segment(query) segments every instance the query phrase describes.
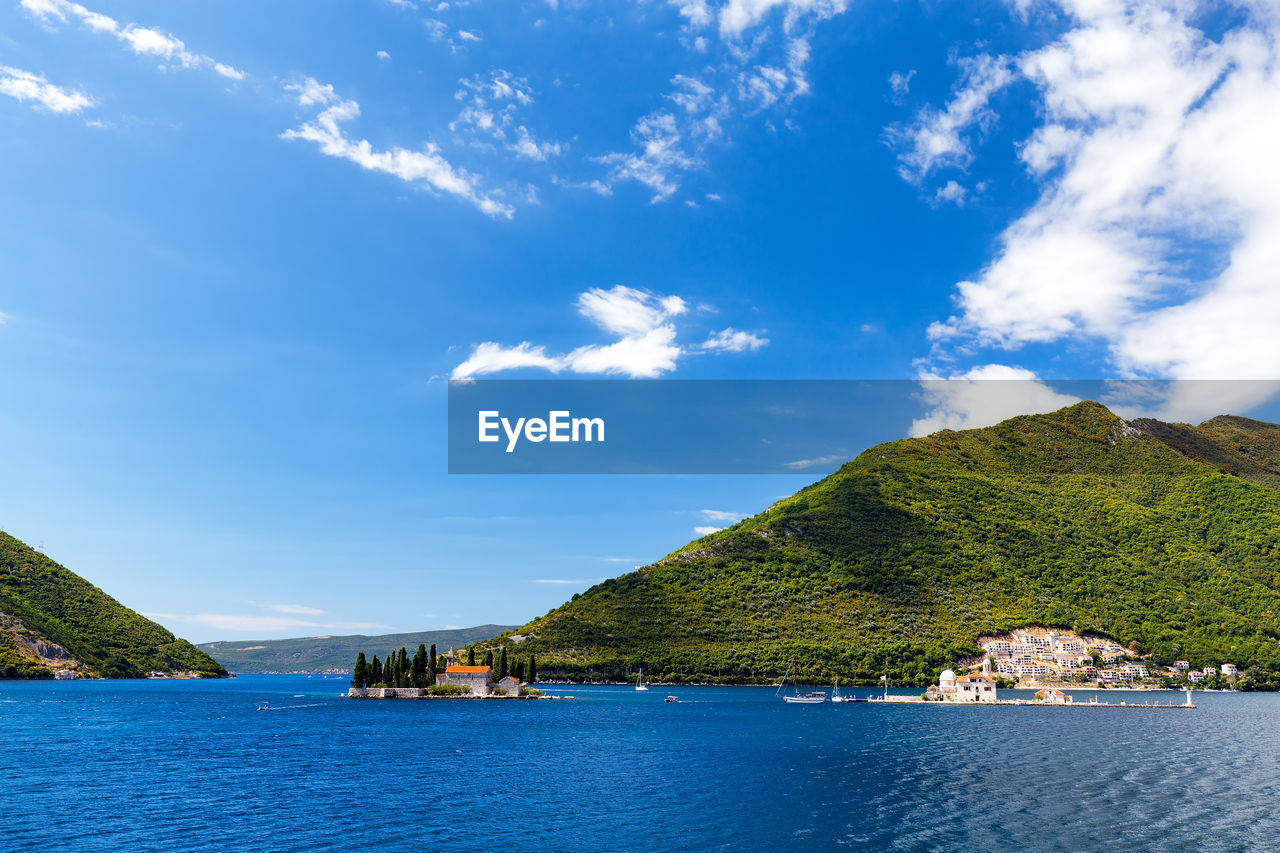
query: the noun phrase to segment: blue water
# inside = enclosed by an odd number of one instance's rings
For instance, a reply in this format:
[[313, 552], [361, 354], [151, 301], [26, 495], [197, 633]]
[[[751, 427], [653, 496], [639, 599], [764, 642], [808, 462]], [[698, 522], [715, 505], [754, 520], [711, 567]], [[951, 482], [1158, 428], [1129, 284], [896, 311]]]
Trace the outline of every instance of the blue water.
[[[637, 850], [805, 850], [856, 847], [904, 850], [1240, 850], [1280, 848], [1280, 695], [1197, 693], [1195, 711], [1003, 707], [969, 708], [854, 704], [784, 705], [769, 688], [563, 687], [549, 690], [581, 697], [573, 702], [345, 700], [345, 679], [246, 675], [225, 681], [0, 683], [0, 783], [6, 807], [0, 826], [0, 849], [159, 850], [442, 849]], [[1182, 694], [1112, 693], [1112, 701], [1182, 700]]]

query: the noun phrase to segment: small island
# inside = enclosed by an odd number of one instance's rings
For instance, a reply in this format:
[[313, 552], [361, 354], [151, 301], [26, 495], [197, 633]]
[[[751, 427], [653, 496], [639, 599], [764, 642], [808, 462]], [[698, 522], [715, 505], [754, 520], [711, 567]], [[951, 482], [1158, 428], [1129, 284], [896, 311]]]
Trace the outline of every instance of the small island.
[[447, 698], [462, 699], [520, 699], [551, 698], [529, 685], [536, 675], [536, 660], [532, 654], [526, 659], [509, 663], [506, 648], [502, 649], [495, 662], [493, 651], [486, 653], [483, 663], [476, 664], [474, 648], [467, 649], [468, 663], [458, 665], [454, 649], [442, 659], [437, 657], [436, 647], [421, 644], [411, 660], [405, 647], [387, 656], [385, 663], [374, 654], [371, 664], [362, 652], [358, 653], [347, 698], [410, 699]]

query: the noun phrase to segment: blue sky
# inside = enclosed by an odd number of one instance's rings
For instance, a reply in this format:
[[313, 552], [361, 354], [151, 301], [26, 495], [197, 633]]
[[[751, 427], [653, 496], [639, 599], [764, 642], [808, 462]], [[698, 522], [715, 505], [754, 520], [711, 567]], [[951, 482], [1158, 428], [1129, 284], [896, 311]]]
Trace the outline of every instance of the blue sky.
[[[447, 378], [950, 379], [921, 396], [926, 410], [901, 433], [982, 423], [998, 410], [972, 380], [1019, 377], [1037, 389], [1023, 404], [1044, 409], [1061, 401], [1054, 378], [1272, 379], [1280, 356], [1279, 316], [1280, 96], [1277, 13], [1271, 3], [1044, 0], [949, 4], [830, 0], [684, 0], [630, 3], [143, 3], [11, 0], [0, 7], [0, 314], [1, 527], [34, 545], [193, 641], [525, 622], [597, 580], [654, 560], [706, 529], [756, 511], [825, 472], [773, 477], [450, 477], [445, 474], [444, 408]], [[1257, 410], [1275, 395], [1269, 383], [1144, 400], [1145, 412], [1186, 419]]]

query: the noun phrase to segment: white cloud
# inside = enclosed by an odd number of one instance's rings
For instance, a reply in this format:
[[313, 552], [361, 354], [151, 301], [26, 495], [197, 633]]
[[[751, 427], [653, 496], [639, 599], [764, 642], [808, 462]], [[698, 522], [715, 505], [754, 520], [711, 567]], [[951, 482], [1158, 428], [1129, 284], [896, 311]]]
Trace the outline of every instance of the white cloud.
[[973, 157], [968, 141], [963, 134], [972, 127], [983, 128], [996, 117], [988, 107], [990, 97], [1016, 79], [1007, 57], [980, 56], [961, 60], [962, 82], [945, 109], [923, 108], [910, 126], [890, 128], [890, 137], [904, 147], [899, 159], [902, 165], [900, 172], [907, 180], [919, 181], [937, 169], [945, 167], [964, 167]]
[[282, 613], [304, 615], [321, 615], [325, 613], [323, 609], [318, 609], [298, 604], [275, 604], [271, 605], [266, 605], [272, 610]]
[[705, 509], [699, 511], [707, 522], [708, 521], [733, 523], [742, 520], [746, 515], [736, 512]]
[[[1036, 202], [1004, 231], [997, 252], [976, 278], [957, 284], [958, 313], [931, 331], [941, 345], [1011, 348], [1086, 338], [1102, 342], [1120, 375], [1188, 379], [1270, 379], [1280, 363], [1280, 335], [1274, 334], [1280, 301], [1275, 275], [1280, 259], [1280, 160], [1273, 151], [1280, 134], [1280, 20], [1270, 3], [1244, 3], [1224, 33], [1211, 37], [1197, 26], [1200, 6], [1153, 0], [1043, 0], [1028, 10], [1062, 14], [1069, 26], [1063, 35], [1014, 59], [1011, 66], [1035, 96], [1032, 107], [1042, 121], [1019, 148], [1018, 157], [1043, 186]], [[967, 148], [942, 144], [939, 157], [907, 156], [915, 177], [933, 169], [966, 162]], [[963, 121], [956, 121], [948, 139], [961, 139]]]
[[933, 408], [922, 418], [913, 420], [909, 434], [914, 437], [928, 435], [943, 429], [968, 429], [989, 426], [1018, 415], [1055, 411], [1080, 401], [1078, 397], [1062, 394], [1041, 382], [1031, 370], [999, 364], [989, 364], [946, 379], [936, 375], [926, 375], [921, 382], [921, 398]]
[[477, 42], [481, 40], [480, 36], [468, 31], [463, 30], [459, 30], [457, 34], [460, 39], [464, 41]]
[[953, 180], [949, 180], [944, 186], [938, 189], [934, 196], [934, 204], [953, 203], [959, 206], [963, 206], [967, 192], [965, 188], [957, 182]]
[[709, 526], [695, 526], [693, 529], [698, 536], [705, 536], [723, 530], [724, 528]]
[[302, 628], [337, 629], [353, 630], [386, 629], [392, 627], [376, 623], [352, 622], [321, 623], [311, 620], [292, 618], [288, 616], [250, 616], [227, 614], [203, 613], [187, 617], [172, 617], [176, 620], [206, 625], [221, 631], [256, 634], [267, 633], [283, 633]]
[[378, 50], [375, 55], [377, 59], [384, 61], [388, 61], [392, 58], [389, 52], [385, 50]]
[[501, 68], [458, 81], [462, 87], [455, 92], [455, 99], [463, 103], [463, 109], [449, 127], [455, 132], [466, 131], [476, 136], [494, 140], [503, 148], [524, 159], [542, 162], [559, 155], [567, 148], [563, 143], [551, 141], [539, 141], [519, 118], [520, 111], [534, 103], [534, 93], [527, 80]]
[[122, 27], [114, 18], [89, 10], [82, 5], [66, 0], [21, 0], [21, 6], [31, 15], [48, 24], [76, 19], [93, 31], [114, 35], [133, 52], [138, 55], [159, 57], [169, 65], [190, 69], [210, 69], [224, 78], [239, 81], [247, 77], [244, 72], [228, 64], [220, 62], [207, 55], [190, 52], [182, 40], [157, 28], [151, 28], [131, 23]]
[[470, 356], [452, 370], [451, 379], [457, 380], [466, 379], [491, 373], [523, 368], [535, 368], [558, 372], [564, 368], [564, 361], [562, 357], [549, 356], [543, 346], [535, 346], [528, 342], [523, 342], [513, 347], [506, 347], [494, 342], [484, 342], [475, 346]]
[[583, 578], [581, 579], [535, 579], [530, 581], [531, 583], [542, 584], [567, 585], [594, 584], [605, 580], [605, 578]]
[[841, 463], [848, 461], [848, 457], [841, 455], [827, 455], [818, 458], [797, 460], [785, 463], [785, 467], [795, 470], [804, 470], [815, 467], [827, 466], [838, 462]]
[[656, 203], [668, 199], [679, 187], [677, 176], [699, 165], [700, 161], [685, 150], [686, 139], [673, 113], [651, 113], [639, 120], [631, 132], [632, 141], [639, 150], [631, 153], [616, 152], [597, 158], [598, 162], [611, 166], [608, 181], [610, 185], [624, 181], [635, 181], [648, 187], [653, 193], [651, 201]]
[[298, 139], [314, 142], [323, 154], [347, 160], [367, 170], [389, 174], [404, 182], [446, 193], [467, 201], [489, 216], [512, 218], [515, 209], [481, 191], [477, 186], [478, 180], [465, 171], [451, 165], [440, 153], [438, 147], [430, 143], [417, 151], [396, 147], [382, 151], [375, 149], [368, 140], [349, 138], [341, 126], [358, 118], [361, 110], [355, 101], [338, 99], [332, 86], [320, 84], [311, 77], [285, 87], [296, 95], [300, 106], [325, 106], [324, 110], [311, 120], [281, 134], [281, 138], [288, 140]]
[[895, 71], [889, 76], [889, 81], [892, 92], [897, 96], [901, 96], [909, 93], [910, 87], [910, 82], [916, 73], [913, 68], [905, 73]]
[[821, 20], [843, 13], [848, 8], [848, 0], [729, 0], [720, 10], [718, 16], [720, 35], [727, 37], [739, 37], [747, 30], [760, 24], [776, 8], [781, 8], [784, 13], [783, 26], [786, 31], [793, 30], [802, 18]]
[[537, 368], [556, 372], [567, 371], [583, 374], [619, 374], [637, 378], [653, 378], [675, 369], [685, 351], [677, 342], [677, 330], [672, 321], [690, 311], [686, 300], [676, 295], [660, 295], [619, 285], [610, 289], [594, 288], [580, 294], [576, 301], [577, 312], [601, 330], [620, 338], [613, 343], [584, 345], [562, 355], [549, 355], [543, 347], [524, 342], [514, 347], [488, 342], [477, 345], [468, 358], [452, 370], [451, 379], [462, 380], [489, 373], [518, 368]]
[[[30, 101], [52, 112], [61, 114], [78, 113], [94, 104], [94, 100], [82, 91], [64, 88], [48, 82], [42, 75], [7, 66], [0, 66], [0, 93], [23, 102]], [[1, 322], [4, 315], [0, 315]]]
[[746, 332], [729, 327], [720, 331], [711, 333], [701, 345], [702, 349], [729, 352], [742, 352], [758, 350], [769, 343], [769, 339], [765, 338], [754, 332]]
[[647, 334], [669, 318], [683, 314], [687, 311], [686, 302], [679, 296], [659, 297], [644, 291], [619, 285], [609, 290], [594, 288], [579, 295], [576, 303], [579, 313], [604, 330], [624, 336], [637, 336]]

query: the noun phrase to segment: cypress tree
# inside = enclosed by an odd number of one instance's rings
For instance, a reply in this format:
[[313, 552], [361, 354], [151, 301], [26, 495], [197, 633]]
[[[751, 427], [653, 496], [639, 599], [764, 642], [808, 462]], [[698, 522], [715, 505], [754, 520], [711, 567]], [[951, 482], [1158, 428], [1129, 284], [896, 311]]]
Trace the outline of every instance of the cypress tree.
[[436, 646], [434, 643], [430, 646], [429, 657], [429, 670], [427, 682], [428, 686], [436, 684], [437, 658], [437, 653]]
[[496, 680], [500, 680], [507, 675], [508, 662], [506, 646], [501, 648], [498, 660], [498, 667], [495, 681]]
[[483, 659], [483, 666], [486, 666], [492, 668], [494, 664], [494, 656], [492, 650], [487, 650]]
[[536, 660], [534, 654], [531, 653], [529, 657], [527, 670], [526, 674], [528, 683], [532, 684], [536, 681], [537, 673]]
[[475, 657], [475, 652], [474, 647], [469, 646], [467, 652], [467, 656], [468, 666], [476, 666]]
[[400, 683], [396, 686], [406, 687], [411, 686], [411, 671], [406, 648], [402, 646], [399, 652], [399, 671]]
[[373, 684], [383, 683], [384, 679], [383, 668], [381, 663], [376, 655], [373, 656], [372, 668], [370, 678], [370, 683]]
[[364, 653], [362, 651], [357, 654], [351, 685], [358, 688], [363, 688], [367, 686], [368, 670], [367, 664]]
[[524, 661], [516, 657], [512, 664], [512, 675], [519, 681], [524, 682]]
[[426, 686], [428, 660], [426, 649], [424, 644], [420, 644], [414, 656], [412, 668], [413, 670], [413, 686], [417, 688], [421, 688]]

